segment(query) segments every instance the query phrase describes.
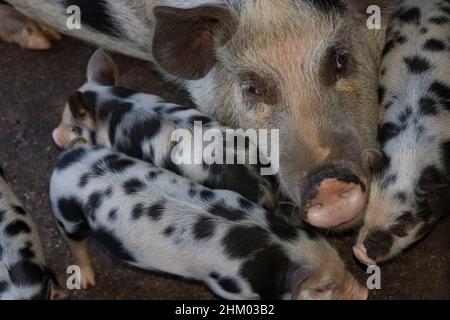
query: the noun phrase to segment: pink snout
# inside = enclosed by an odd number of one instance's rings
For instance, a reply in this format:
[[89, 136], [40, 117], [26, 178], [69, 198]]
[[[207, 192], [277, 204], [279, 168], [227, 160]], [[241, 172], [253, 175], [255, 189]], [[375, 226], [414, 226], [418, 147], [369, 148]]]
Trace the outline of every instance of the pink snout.
[[358, 243], [353, 247], [353, 251], [356, 258], [362, 263], [368, 266], [375, 265], [376, 265], [376, 261], [368, 257], [366, 248], [365, 247], [362, 243]]
[[324, 180], [320, 185], [316, 194], [308, 203], [305, 212], [307, 222], [313, 226], [320, 228], [330, 228], [337, 227], [353, 220], [359, 215], [366, 205], [367, 199], [367, 193], [360, 184], [341, 181], [333, 178]]
[[64, 134], [64, 129], [62, 129], [59, 127], [55, 129], [54, 129], [52, 133], [52, 137], [56, 145], [61, 148], [65, 148], [68, 142], [68, 137], [67, 139], [65, 132]]

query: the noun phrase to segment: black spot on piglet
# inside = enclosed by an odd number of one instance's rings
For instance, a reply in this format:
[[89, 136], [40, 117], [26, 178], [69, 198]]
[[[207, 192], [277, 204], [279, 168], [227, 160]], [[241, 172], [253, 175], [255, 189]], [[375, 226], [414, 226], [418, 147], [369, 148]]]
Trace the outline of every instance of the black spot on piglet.
[[78, 223], [84, 219], [84, 212], [80, 203], [74, 198], [62, 198], [58, 200], [58, 208], [61, 214], [66, 221], [73, 223]]
[[5, 233], [10, 236], [15, 236], [22, 233], [27, 233], [25, 234], [31, 233], [31, 229], [28, 224], [23, 221], [19, 220], [16, 220], [7, 225], [5, 229]]
[[13, 209], [17, 214], [22, 215], [27, 215], [27, 214], [23, 207], [19, 206], [13, 206]]
[[378, 260], [378, 259], [382, 258], [388, 254], [393, 243], [393, 238], [391, 234], [385, 231], [377, 230], [378, 231], [371, 232], [364, 241], [364, 245], [367, 251], [368, 257], [374, 260]]
[[85, 155], [86, 151], [83, 149], [74, 149], [63, 153], [60, 157], [56, 167], [57, 170], [63, 170], [80, 161], [83, 156]]
[[143, 190], [146, 186], [146, 184], [138, 179], [136, 178], [132, 178], [124, 183], [123, 187], [126, 195], [127, 194], [128, 195], [135, 194]]
[[215, 224], [213, 220], [211, 218], [205, 217], [200, 217], [193, 227], [193, 231], [194, 237], [198, 240], [211, 238], [214, 233], [215, 228]]
[[123, 36], [123, 33], [120, 27], [120, 24], [118, 24], [115, 17], [110, 5], [107, 1], [103, 0], [92, 1], [88, 0], [66, 0], [61, 3], [64, 9], [71, 5], [77, 5], [81, 9], [82, 15], [81, 20], [82, 24], [87, 26], [98, 31], [103, 34], [118, 38]]
[[445, 43], [439, 40], [435, 39], [428, 39], [424, 45], [424, 49], [428, 51], [436, 52], [445, 50], [446, 46]]
[[404, 60], [407, 66], [409, 71], [413, 74], [421, 74], [431, 69], [431, 66], [429, 62], [424, 58], [417, 56], [414, 56], [410, 57], [406, 57]]
[[162, 200], [154, 204], [147, 209], [147, 214], [153, 221], [157, 221], [160, 220], [164, 212], [166, 205], [166, 201], [164, 200]]
[[417, 220], [416, 219], [411, 212], [404, 212], [403, 214], [396, 219], [396, 222], [394, 226], [390, 230], [393, 235], [400, 237], [405, 237], [407, 236], [409, 231], [417, 224]]
[[102, 244], [105, 248], [109, 252], [115, 257], [125, 262], [136, 262], [135, 258], [126, 249], [121, 242], [121, 241], [108, 231], [102, 228], [94, 230], [93, 234], [94, 238]]
[[218, 282], [219, 286], [221, 286], [224, 291], [231, 293], [237, 294], [241, 292], [241, 290], [237, 282], [234, 280], [230, 278], [224, 277], [226, 278], [221, 278]]
[[411, 8], [403, 10], [401, 10], [395, 15], [403, 22], [418, 25], [420, 24], [421, 17], [422, 17], [421, 13], [420, 8], [416, 7], [411, 7]]
[[33, 262], [28, 260], [20, 261], [9, 267], [8, 268], [8, 272], [12, 283], [18, 286], [23, 286], [23, 287], [35, 284], [39, 284], [43, 282], [46, 278], [46, 272], [40, 266]]

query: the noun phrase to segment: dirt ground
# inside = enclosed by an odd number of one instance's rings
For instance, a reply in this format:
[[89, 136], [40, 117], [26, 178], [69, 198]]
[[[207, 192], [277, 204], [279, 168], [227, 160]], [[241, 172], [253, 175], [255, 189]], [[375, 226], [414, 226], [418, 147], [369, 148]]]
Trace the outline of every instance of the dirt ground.
[[[86, 64], [94, 49], [80, 42], [66, 38], [49, 51], [35, 52], [24, 50], [15, 45], [0, 43], [0, 163], [15, 182], [17, 193], [37, 223], [49, 265], [54, 269], [63, 284], [66, 280], [66, 269], [71, 263], [68, 249], [59, 234], [50, 211], [48, 192], [49, 179], [59, 151], [52, 142], [51, 133], [58, 123], [66, 97], [84, 82]], [[370, 292], [370, 299], [450, 299], [450, 218], [440, 224], [425, 240], [395, 261], [382, 267], [382, 289]], [[70, 293], [72, 299], [214, 299], [212, 293], [202, 285], [152, 273], [141, 273], [117, 264], [92, 244], [92, 255], [97, 277], [97, 286], [86, 291], [74, 291]], [[121, 70], [121, 84], [126, 86], [162, 96], [168, 100], [181, 103], [188, 101], [178, 89], [163, 82], [148, 63], [121, 56], [115, 55], [115, 59]], [[348, 235], [334, 239], [351, 272], [364, 283], [368, 276], [363, 268], [353, 260], [351, 251], [354, 235]]]

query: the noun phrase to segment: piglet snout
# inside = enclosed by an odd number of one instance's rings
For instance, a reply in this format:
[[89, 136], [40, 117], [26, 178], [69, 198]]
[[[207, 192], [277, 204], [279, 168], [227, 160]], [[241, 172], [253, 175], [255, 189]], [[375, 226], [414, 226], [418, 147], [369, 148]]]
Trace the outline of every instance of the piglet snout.
[[353, 247], [353, 251], [356, 258], [362, 263], [368, 266], [375, 265], [376, 265], [376, 261], [368, 257], [366, 248], [365, 247], [362, 243], [358, 243]]
[[56, 145], [61, 148], [64, 148], [65, 146], [62, 140], [61, 141], [62, 132], [61, 134], [61, 130], [58, 126], [58, 128], [54, 129], [52, 133], [52, 137]]
[[305, 212], [307, 222], [316, 227], [323, 228], [331, 228], [336, 227], [351, 221], [356, 218], [365, 207], [367, 200], [367, 194], [360, 184], [341, 181], [337, 179], [326, 179], [319, 184], [318, 191], [308, 202]]

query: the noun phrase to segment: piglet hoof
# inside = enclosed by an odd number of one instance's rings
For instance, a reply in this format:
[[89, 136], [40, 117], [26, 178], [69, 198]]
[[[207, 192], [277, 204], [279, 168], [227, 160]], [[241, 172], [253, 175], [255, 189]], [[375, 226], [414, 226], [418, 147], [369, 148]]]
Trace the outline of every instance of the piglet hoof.
[[96, 284], [95, 278], [95, 274], [92, 268], [93, 267], [80, 267], [81, 275], [80, 284], [82, 289], [87, 289], [91, 286], [95, 286]]

